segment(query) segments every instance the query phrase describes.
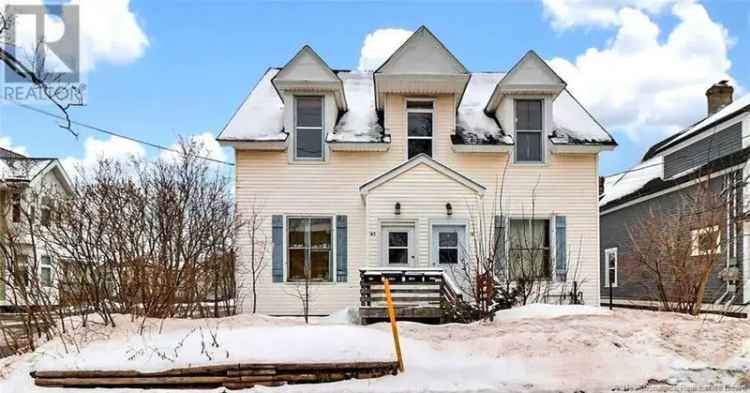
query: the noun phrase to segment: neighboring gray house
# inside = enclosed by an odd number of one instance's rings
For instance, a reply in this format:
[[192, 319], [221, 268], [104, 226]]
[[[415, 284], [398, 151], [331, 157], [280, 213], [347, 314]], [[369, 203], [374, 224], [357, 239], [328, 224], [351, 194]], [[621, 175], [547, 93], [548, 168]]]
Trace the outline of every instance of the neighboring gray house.
[[[708, 177], [711, 189], [724, 193], [727, 203], [727, 222], [733, 225], [723, 225], [719, 237], [725, 246], [721, 248], [723, 262], [712, 271], [706, 294], [706, 302], [719, 305], [747, 303], [750, 299], [750, 289], [747, 281], [742, 278], [747, 271], [750, 258], [744, 258], [746, 250], [750, 249], [750, 224], [743, 221], [746, 203], [742, 194], [750, 195], [743, 187], [750, 171], [747, 165], [750, 152], [750, 93], [733, 102], [733, 88], [724, 80], [707, 89], [708, 115], [696, 124], [657, 143], [648, 150], [639, 164], [624, 173], [611, 176], [604, 179], [600, 205], [600, 275], [602, 303], [608, 303], [610, 275], [613, 279], [612, 290], [615, 304], [628, 304], [647, 305], [651, 299], [643, 283], [629, 276], [636, 262], [629, 257], [633, 255], [629, 230], [642, 221], [651, 210], [663, 212], [676, 207], [678, 202], [700, 182], [705, 182]], [[732, 281], [723, 271], [738, 273]], [[701, 228], [690, 228], [697, 232], [696, 239], [700, 238]]]

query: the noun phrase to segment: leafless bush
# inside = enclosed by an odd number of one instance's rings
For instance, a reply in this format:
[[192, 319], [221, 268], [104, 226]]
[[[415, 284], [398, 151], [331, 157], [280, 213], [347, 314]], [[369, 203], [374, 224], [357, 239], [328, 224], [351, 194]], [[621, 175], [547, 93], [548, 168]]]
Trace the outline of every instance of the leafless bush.
[[659, 302], [664, 310], [696, 315], [700, 313], [709, 279], [722, 258], [722, 249], [727, 248], [727, 242], [721, 234], [726, 233], [727, 217], [725, 196], [711, 189], [711, 182], [707, 179], [690, 189], [686, 190], [674, 208], [658, 207], [652, 208], [644, 218], [628, 228], [633, 253], [623, 256], [625, 264], [630, 267], [625, 273], [623, 280], [642, 287], [646, 294], [654, 300]]

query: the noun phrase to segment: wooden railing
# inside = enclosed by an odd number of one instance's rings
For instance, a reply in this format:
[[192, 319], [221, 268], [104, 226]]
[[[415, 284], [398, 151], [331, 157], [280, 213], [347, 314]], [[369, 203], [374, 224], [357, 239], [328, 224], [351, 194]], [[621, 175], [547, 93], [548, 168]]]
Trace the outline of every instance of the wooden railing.
[[362, 314], [372, 319], [379, 319], [381, 310], [385, 318], [385, 296], [383, 282], [387, 278], [391, 286], [391, 291], [398, 316], [411, 319], [430, 318], [440, 318], [445, 305], [454, 303], [461, 300], [458, 290], [441, 268], [388, 268], [370, 268], [360, 269], [360, 300], [361, 308], [369, 310]]

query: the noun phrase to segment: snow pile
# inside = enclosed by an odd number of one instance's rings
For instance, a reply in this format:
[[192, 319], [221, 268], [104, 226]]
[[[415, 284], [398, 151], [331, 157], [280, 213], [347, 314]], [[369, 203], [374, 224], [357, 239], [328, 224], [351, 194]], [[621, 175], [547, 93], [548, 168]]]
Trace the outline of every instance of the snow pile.
[[283, 113], [284, 105], [272, 83], [272, 78], [280, 71], [277, 69], [269, 69], [257, 84], [245, 101], [239, 108], [217, 139], [223, 140], [276, 141], [284, 141], [288, 135], [283, 131]]
[[554, 132], [552, 140], [555, 144], [573, 143], [613, 143], [611, 136], [604, 129], [584, 108], [572, 95], [567, 89], [564, 89], [555, 100], [553, 106], [553, 112]]
[[599, 203], [600, 207], [636, 192], [643, 188], [646, 184], [653, 180], [663, 178], [663, 156], [658, 156], [642, 162], [638, 165], [621, 174], [610, 176], [605, 179], [605, 185], [604, 194]]
[[501, 73], [472, 73], [458, 108], [456, 122], [457, 132], [461, 134], [467, 144], [479, 144], [497, 141], [507, 144], [513, 143], [512, 138], [504, 133], [496, 120], [492, 117], [487, 115], [484, 110], [496, 86], [505, 74]]
[[539, 319], [550, 319], [570, 316], [593, 315], [611, 315], [608, 310], [600, 307], [577, 305], [559, 305], [537, 304], [528, 305], [499, 311], [495, 313], [495, 321], [504, 322], [528, 318]]
[[338, 76], [343, 81], [344, 91], [348, 107], [348, 111], [341, 116], [333, 131], [326, 139], [330, 142], [381, 142], [383, 138], [383, 127], [379, 124], [375, 105], [373, 76], [371, 72], [338, 72]]
[[[348, 393], [465, 392], [608, 391], [612, 389], [631, 390], [651, 382], [682, 385], [737, 384], [750, 370], [750, 321], [726, 318], [697, 318], [685, 315], [632, 310], [607, 311], [588, 306], [531, 305], [498, 313], [494, 323], [431, 325], [403, 322], [399, 324], [406, 371], [399, 375], [370, 380], [350, 380], [328, 384], [293, 385], [252, 390], [272, 392]], [[306, 326], [299, 318], [276, 318], [253, 315], [243, 315], [218, 320], [178, 320], [154, 321], [145, 336], [133, 334], [138, 325], [124, 316], [116, 316], [118, 327], [112, 330], [93, 326], [80, 330], [95, 339], [80, 343], [81, 354], [65, 354], [58, 340], [46, 344], [35, 352], [0, 364], [0, 392], [46, 393], [56, 390], [34, 386], [28, 371], [47, 368], [95, 368], [156, 370], [191, 364], [233, 362], [393, 360], [394, 354], [389, 323], [366, 327], [334, 323], [338, 317], [324, 318]], [[219, 347], [210, 347], [211, 332], [216, 335]], [[90, 390], [65, 389], [63, 393], [84, 393]], [[127, 389], [108, 389], [108, 393], [127, 393]], [[206, 351], [215, 359], [206, 360]]]

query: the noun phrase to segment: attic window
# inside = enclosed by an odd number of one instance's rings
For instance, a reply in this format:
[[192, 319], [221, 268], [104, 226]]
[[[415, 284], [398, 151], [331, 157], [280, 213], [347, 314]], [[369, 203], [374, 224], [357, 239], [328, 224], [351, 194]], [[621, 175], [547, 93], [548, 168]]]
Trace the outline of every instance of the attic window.
[[433, 100], [408, 100], [406, 103], [408, 133], [407, 134], [407, 160], [415, 156], [421, 154], [433, 155], [433, 115]]
[[542, 119], [543, 105], [542, 100], [515, 100], [515, 119], [516, 141], [515, 161], [520, 162], [543, 162], [543, 123]]
[[323, 98], [319, 96], [299, 96], [295, 98], [296, 109], [295, 118], [295, 153], [294, 158], [298, 160], [321, 160], [324, 158], [323, 153]]

